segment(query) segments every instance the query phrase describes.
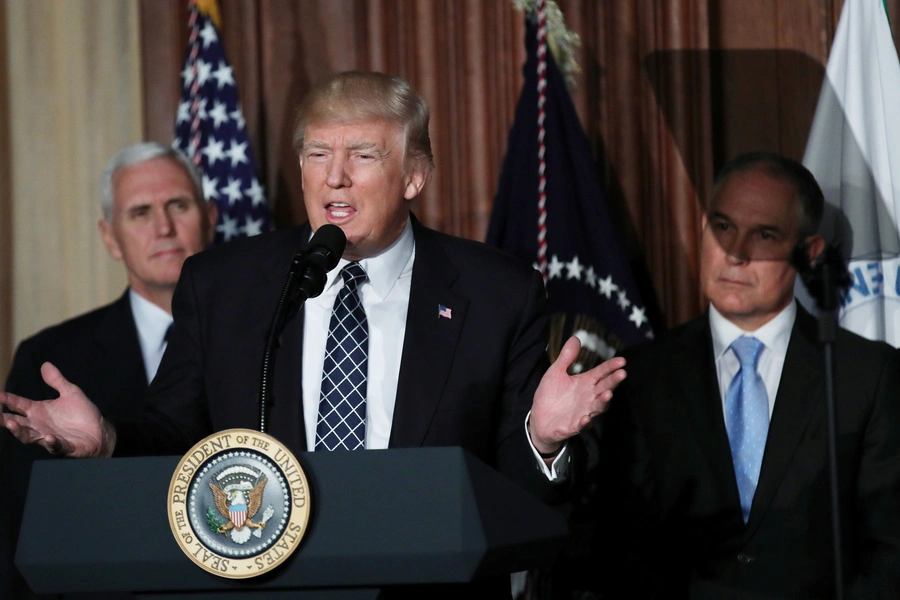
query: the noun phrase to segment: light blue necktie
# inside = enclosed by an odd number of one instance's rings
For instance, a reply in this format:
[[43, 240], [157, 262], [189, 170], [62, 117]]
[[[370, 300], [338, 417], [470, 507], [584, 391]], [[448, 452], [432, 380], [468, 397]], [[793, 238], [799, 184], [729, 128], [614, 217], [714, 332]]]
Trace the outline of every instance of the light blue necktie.
[[315, 445], [315, 450], [354, 450], [363, 448], [365, 443], [367, 378], [368, 331], [367, 318], [358, 293], [358, 285], [367, 280], [367, 275], [358, 262], [351, 262], [340, 272], [345, 284], [335, 299], [326, 346]]
[[768, 399], [765, 385], [757, 370], [758, 359], [765, 345], [754, 337], [740, 337], [729, 346], [740, 362], [740, 368], [730, 383], [725, 400], [725, 410], [726, 426], [740, 498], [744, 523], [748, 521], [753, 498], [757, 487], [766, 442], [769, 422]]

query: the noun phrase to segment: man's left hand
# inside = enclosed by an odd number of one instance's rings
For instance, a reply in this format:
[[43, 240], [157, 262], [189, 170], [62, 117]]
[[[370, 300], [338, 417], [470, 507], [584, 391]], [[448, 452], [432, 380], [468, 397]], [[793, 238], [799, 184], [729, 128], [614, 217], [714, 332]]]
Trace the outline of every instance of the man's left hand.
[[541, 454], [551, 454], [557, 451], [566, 440], [587, 428], [593, 418], [606, 410], [613, 394], [613, 390], [626, 376], [624, 358], [615, 357], [583, 373], [568, 375], [568, 369], [577, 358], [581, 348], [579, 338], [571, 337], [562, 348], [557, 359], [543, 376], [535, 393], [528, 427], [532, 443]]

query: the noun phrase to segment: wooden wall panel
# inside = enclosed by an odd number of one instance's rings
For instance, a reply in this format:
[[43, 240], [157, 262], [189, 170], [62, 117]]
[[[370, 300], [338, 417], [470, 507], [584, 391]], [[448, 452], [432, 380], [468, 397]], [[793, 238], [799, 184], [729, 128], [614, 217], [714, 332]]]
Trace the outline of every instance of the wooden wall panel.
[[125, 286], [124, 270], [109, 257], [98, 236], [97, 225], [100, 214], [98, 184], [107, 160], [117, 150], [141, 138], [141, 94], [136, 2], [107, 2], [103, 0], [83, 0], [79, 2], [10, 0], [6, 1], [8, 78], [10, 139], [10, 189], [13, 217], [13, 334], [15, 342], [50, 325], [103, 304], [121, 294]]
[[[569, 27], [582, 37], [576, 55], [582, 71], [572, 97], [595, 152], [599, 172], [607, 184], [609, 205], [638, 275], [648, 307], [658, 306], [656, 324], [676, 325], [700, 313], [704, 304], [698, 293], [699, 221], [716, 169], [737, 153], [751, 149], [773, 150], [801, 157], [843, 0], [559, 0]], [[450, 233], [480, 239], [485, 232], [522, 78], [523, 18], [504, 0], [221, 0], [224, 42], [235, 68], [253, 141], [280, 227], [304, 220], [296, 158], [290, 143], [294, 108], [305, 91], [324, 74], [350, 68], [383, 70], [406, 77], [426, 98], [432, 107], [432, 136], [438, 169], [415, 209], [425, 223]], [[184, 4], [176, 0], [140, 0], [147, 106], [159, 102], [155, 94], [168, 96], [169, 110], [147, 111], [147, 134], [170, 141], [175, 108], [172, 87], [180, 67], [166, 57], [182, 55], [187, 34]], [[887, 0], [895, 32], [900, 31], [900, 0]], [[177, 36], [157, 20], [175, 20]]]
[[10, 177], [11, 168], [10, 163], [11, 151], [9, 129], [9, 95], [6, 2], [0, 2], [0, 375], [4, 380], [11, 361], [12, 345], [12, 212]]

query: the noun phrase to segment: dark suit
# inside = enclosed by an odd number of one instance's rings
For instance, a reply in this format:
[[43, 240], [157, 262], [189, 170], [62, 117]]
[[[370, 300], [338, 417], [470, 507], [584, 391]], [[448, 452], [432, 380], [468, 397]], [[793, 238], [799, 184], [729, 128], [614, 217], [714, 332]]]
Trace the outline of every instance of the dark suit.
[[[414, 220], [415, 253], [406, 330], [389, 447], [462, 446], [543, 496], [555, 492], [535, 466], [524, 432], [524, 420], [538, 382], [547, 368], [545, 296], [540, 274], [508, 255], [476, 243], [429, 230]], [[199, 254], [186, 260], [173, 300], [175, 324], [169, 346], [151, 390], [153, 414], [149, 423], [117, 422], [117, 454], [154, 453], [181, 453], [210, 432], [235, 427], [256, 428], [258, 424], [258, 391], [264, 342], [293, 254], [307, 243], [310, 229], [306, 226], [235, 242]], [[306, 451], [301, 392], [303, 310], [285, 328], [276, 362], [269, 433], [297, 452]], [[438, 318], [439, 304], [451, 308], [453, 318]]]
[[[823, 352], [816, 342], [816, 321], [800, 307], [791, 336], [770, 424], [760, 477], [748, 522], [744, 526], [717, 380], [708, 315], [682, 326], [629, 358], [627, 380], [620, 388], [603, 424], [602, 445], [608, 470], [601, 493], [609, 498], [606, 533], [598, 542], [610, 552], [605, 584], [620, 597], [762, 598], [766, 597], [833, 598], [833, 578]], [[845, 564], [854, 596], [862, 598], [898, 598], [900, 586], [900, 353], [884, 343], [873, 343], [841, 329], [835, 349], [839, 470]]]
[[[114, 418], [133, 418], [142, 406], [147, 394], [148, 385], [136, 328], [131, 311], [129, 296], [128, 291], [115, 302], [42, 331], [19, 344], [5, 387], [6, 391], [32, 399], [58, 398], [58, 393], [43, 382], [40, 371], [43, 362], [48, 361], [57, 366], [68, 380], [80, 386], [106, 416]], [[22, 597], [25, 593], [24, 583], [15, 571], [10, 573], [32, 462], [49, 457], [46, 451], [35, 445], [26, 446], [17, 441], [5, 428], [0, 433], [0, 515], [0, 598]]]

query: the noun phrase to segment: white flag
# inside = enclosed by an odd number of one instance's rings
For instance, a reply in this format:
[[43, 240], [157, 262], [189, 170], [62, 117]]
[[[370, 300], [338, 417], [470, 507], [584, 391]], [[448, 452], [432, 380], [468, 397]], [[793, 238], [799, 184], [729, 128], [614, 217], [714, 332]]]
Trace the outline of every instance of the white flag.
[[900, 344], [900, 238], [898, 231], [900, 211], [900, 67], [883, 0], [845, 0], [803, 161], [822, 187], [827, 202], [822, 228], [826, 240], [839, 242], [848, 261], [853, 284], [840, 315], [841, 325], [868, 338], [885, 340], [896, 347]]

